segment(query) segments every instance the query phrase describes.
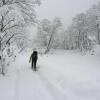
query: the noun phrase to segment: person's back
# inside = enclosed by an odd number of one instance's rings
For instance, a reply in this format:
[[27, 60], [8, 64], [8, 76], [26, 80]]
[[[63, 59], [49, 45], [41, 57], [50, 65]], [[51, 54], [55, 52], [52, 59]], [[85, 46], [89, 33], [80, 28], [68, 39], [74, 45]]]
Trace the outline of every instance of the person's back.
[[34, 70], [36, 70], [36, 65], [38, 57], [38, 53], [35, 49], [35, 51], [33, 51], [32, 55], [31, 53], [30, 62], [32, 59], [32, 70], [34, 65]]
[[38, 52], [37, 51], [33, 51], [32, 55], [32, 59], [35, 60], [37, 60], [38, 56]]

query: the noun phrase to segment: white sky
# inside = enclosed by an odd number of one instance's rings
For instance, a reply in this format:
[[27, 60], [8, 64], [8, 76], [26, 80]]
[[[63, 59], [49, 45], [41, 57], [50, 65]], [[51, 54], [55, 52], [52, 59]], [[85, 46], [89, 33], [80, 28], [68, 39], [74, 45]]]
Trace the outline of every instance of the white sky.
[[85, 11], [91, 7], [91, 5], [92, 5], [98, 2], [99, 1], [100, 1], [100, 0], [40, 0], [42, 1], [42, 4], [39, 8], [38, 6], [37, 13], [39, 18], [42, 19], [46, 18], [51, 20], [56, 17], [58, 17], [62, 18], [63, 23], [67, 26], [71, 23], [72, 18], [77, 14]]

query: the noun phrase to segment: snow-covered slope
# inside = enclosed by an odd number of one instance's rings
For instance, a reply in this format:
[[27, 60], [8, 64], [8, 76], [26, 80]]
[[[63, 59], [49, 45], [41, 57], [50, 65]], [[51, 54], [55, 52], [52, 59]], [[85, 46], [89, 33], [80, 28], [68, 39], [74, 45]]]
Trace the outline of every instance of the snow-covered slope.
[[88, 55], [82, 56], [78, 53], [77, 52], [65, 51], [59, 51], [57, 52], [52, 54], [42, 55], [39, 56], [38, 65], [37, 63], [38, 71], [35, 71], [37, 72], [31, 70], [31, 66], [29, 63], [29, 58], [30, 54], [25, 53], [25, 54], [19, 56], [18, 59], [15, 64], [14, 64], [9, 68], [11, 69], [12, 67], [12, 70], [10, 70], [10, 75], [5, 77], [0, 76], [0, 100], [100, 100], [100, 63], [99, 58], [100, 60], [100, 55]]

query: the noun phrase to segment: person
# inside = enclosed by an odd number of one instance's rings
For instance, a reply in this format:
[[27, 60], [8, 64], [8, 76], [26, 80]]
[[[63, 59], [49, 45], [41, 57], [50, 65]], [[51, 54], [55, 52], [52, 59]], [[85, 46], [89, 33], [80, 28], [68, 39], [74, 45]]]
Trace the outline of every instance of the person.
[[33, 70], [33, 67], [36, 72], [36, 66], [38, 58], [38, 53], [36, 49], [32, 51], [34, 52], [31, 54], [29, 62], [31, 62], [32, 65], [31, 66]]

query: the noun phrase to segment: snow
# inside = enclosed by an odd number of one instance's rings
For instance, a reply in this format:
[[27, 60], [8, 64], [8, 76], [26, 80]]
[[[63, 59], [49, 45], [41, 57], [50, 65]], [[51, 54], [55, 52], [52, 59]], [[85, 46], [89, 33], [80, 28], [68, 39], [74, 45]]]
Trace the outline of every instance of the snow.
[[72, 51], [58, 51], [44, 55], [39, 55], [38, 64], [37, 63], [38, 71], [34, 72], [36, 71], [31, 70], [31, 66], [29, 63], [29, 58], [31, 53], [24, 53], [18, 56], [17, 61], [10, 66], [9, 70], [9, 74], [8, 74], [4, 77], [0, 76], [0, 100], [100, 100], [100, 63], [99, 58], [100, 60], [100, 54], [96, 55], [86, 55], [82, 56], [80, 53]]
[[94, 45], [92, 50], [92, 54], [96, 55], [100, 55], [100, 45]]

